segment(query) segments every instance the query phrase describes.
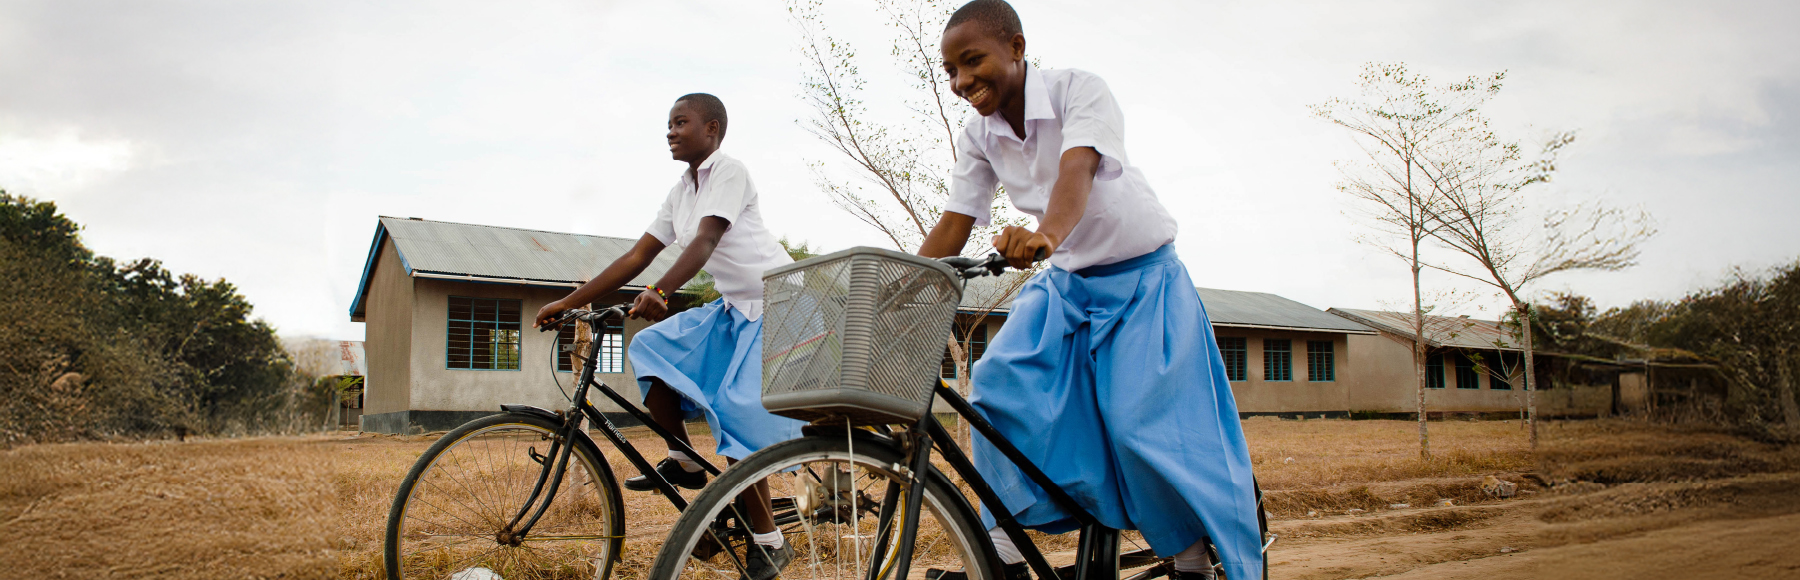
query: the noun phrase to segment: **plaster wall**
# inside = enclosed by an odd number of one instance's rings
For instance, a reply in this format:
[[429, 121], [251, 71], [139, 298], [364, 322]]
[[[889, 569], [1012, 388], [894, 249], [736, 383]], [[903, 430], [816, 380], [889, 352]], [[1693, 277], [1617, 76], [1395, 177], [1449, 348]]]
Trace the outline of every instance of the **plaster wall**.
[[1644, 372], [1631, 372], [1619, 374], [1620, 392], [1620, 411], [1625, 414], [1640, 414], [1647, 413], [1650, 409], [1650, 394]]
[[[409, 369], [413, 381], [410, 411], [498, 411], [501, 404], [525, 404], [551, 409], [568, 408], [564, 393], [573, 391], [576, 374], [554, 372], [552, 346], [556, 334], [530, 328], [528, 319], [544, 305], [567, 295], [568, 289], [464, 282], [420, 278], [414, 280]], [[468, 370], [447, 368], [448, 311], [450, 295], [470, 297], [520, 300], [525, 326], [521, 335], [519, 370]], [[612, 387], [633, 403], [641, 399], [628, 360], [622, 373], [596, 374], [596, 379]], [[603, 412], [623, 411], [602, 394], [594, 393], [589, 398]], [[636, 332], [648, 326], [644, 320], [626, 320], [625, 337], [627, 346]]]
[[[1417, 373], [1413, 361], [1410, 343], [1386, 334], [1351, 336], [1351, 347], [1360, 379], [1349, 402], [1349, 410], [1388, 413], [1412, 413], [1417, 411]], [[1524, 392], [1517, 386], [1522, 382], [1517, 375], [1512, 380], [1513, 389], [1494, 389], [1491, 377], [1485, 372], [1479, 372], [1478, 388], [1468, 389], [1458, 388], [1453, 363], [1445, 361], [1445, 388], [1426, 390], [1427, 412], [1516, 412], [1524, 407]]]
[[[1361, 366], [1354, 364], [1356, 353], [1349, 348], [1347, 338], [1355, 337], [1341, 333], [1305, 332], [1243, 328], [1215, 325], [1214, 333], [1217, 338], [1241, 337], [1246, 339], [1246, 381], [1232, 381], [1231, 386], [1240, 413], [1293, 413], [1345, 411]], [[1265, 375], [1264, 339], [1290, 339], [1292, 381], [1269, 381]], [[1307, 341], [1329, 341], [1333, 343], [1335, 378], [1331, 381], [1308, 381]]]
[[374, 272], [371, 276], [364, 309], [365, 334], [364, 349], [368, 369], [363, 413], [372, 414], [404, 411], [410, 408], [412, 381], [409, 357], [412, 341], [414, 280], [407, 275], [391, 240], [385, 240], [378, 251]]

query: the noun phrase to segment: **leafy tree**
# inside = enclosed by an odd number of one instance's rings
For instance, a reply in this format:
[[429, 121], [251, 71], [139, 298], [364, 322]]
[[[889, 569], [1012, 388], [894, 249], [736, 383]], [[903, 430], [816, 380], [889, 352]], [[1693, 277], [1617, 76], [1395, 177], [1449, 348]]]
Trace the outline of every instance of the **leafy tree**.
[[1421, 257], [1422, 247], [1444, 226], [1436, 217], [1442, 210], [1443, 196], [1426, 173], [1433, 164], [1429, 157], [1469, 133], [1484, 130], [1485, 123], [1478, 114], [1479, 107], [1498, 91], [1505, 73], [1471, 77], [1455, 83], [1436, 85], [1425, 75], [1411, 71], [1403, 64], [1367, 63], [1360, 74], [1356, 98], [1334, 98], [1310, 108], [1314, 116], [1349, 130], [1367, 158], [1363, 162], [1337, 162], [1341, 176], [1336, 188], [1358, 202], [1357, 214], [1377, 235], [1361, 239], [1403, 261], [1410, 270], [1412, 285], [1412, 344], [1421, 457], [1431, 457], [1426, 406], [1428, 350], [1433, 339], [1420, 274], [1428, 265]]
[[1685, 297], [1652, 334], [1672, 346], [1690, 350], [1715, 361], [1736, 394], [1732, 405], [1741, 411], [1740, 420], [1752, 426], [1766, 428], [1779, 420], [1789, 434], [1800, 433], [1800, 401], [1796, 401], [1794, 383], [1800, 360], [1800, 261], [1776, 269], [1766, 278], [1741, 271], [1734, 272], [1726, 284]]
[[174, 275], [149, 258], [121, 265], [91, 252], [79, 241], [80, 226], [57, 212], [54, 204], [0, 193], [0, 322], [0, 435], [0, 442], [67, 439], [116, 434], [138, 436], [172, 432], [212, 433], [269, 426], [291, 413], [298, 386], [289, 360], [268, 324], [250, 319], [251, 306], [229, 282]]

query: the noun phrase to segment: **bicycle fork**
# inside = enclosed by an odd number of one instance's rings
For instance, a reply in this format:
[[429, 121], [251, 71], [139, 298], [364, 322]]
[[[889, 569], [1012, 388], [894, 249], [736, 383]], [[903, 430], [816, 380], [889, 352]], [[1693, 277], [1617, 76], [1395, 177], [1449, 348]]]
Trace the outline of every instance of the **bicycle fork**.
[[[512, 520], [496, 534], [496, 541], [501, 544], [518, 547], [549, 507], [559, 488], [566, 470], [572, 451], [575, 446], [573, 438], [580, 428], [581, 416], [564, 415], [564, 426], [552, 440], [549, 453], [544, 455], [541, 463], [543, 467], [530, 495]], [[531, 519], [519, 526], [529, 512]], [[541, 495], [543, 502], [537, 502]]]

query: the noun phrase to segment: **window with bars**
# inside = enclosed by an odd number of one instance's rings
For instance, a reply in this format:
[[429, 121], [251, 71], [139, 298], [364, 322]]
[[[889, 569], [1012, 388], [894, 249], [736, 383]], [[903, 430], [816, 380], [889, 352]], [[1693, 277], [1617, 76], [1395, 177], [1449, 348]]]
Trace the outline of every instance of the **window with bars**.
[[1441, 389], [1445, 388], [1445, 381], [1443, 359], [1442, 355], [1431, 354], [1427, 356], [1426, 369], [1426, 388], [1431, 389]]
[[[970, 331], [966, 345], [969, 356], [968, 362], [972, 369], [974, 363], [979, 360], [984, 353], [987, 340], [987, 324], [981, 324], [973, 327]], [[956, 367], [948, 347], [946, 346], [941, 365], [941, 379], [956, 379]], [[962, 336], [953, 325], [952, 336]]]
[[1292, 362], [1291, 341], [1287, 339], [1264, 339], [1264, 381], [1292, 381]]
[[[600, 342], [599, 359], [595, 368], [595, 373], [624, 373], [624, 336], [623, 322], [615, 318], [608, 318], [602, 324], [597, 337]], [[572, 354], [575, 341], [575, 324], [566, 324], [559, 331], [556, 350], [557, 372], [573, 372], [579, 369]]]
[[1518, 358], [1512, 353], [1494, 352], [1492, 362], [1487, 363], [1489, 378], [1489, 388], [1495, 390], [1512, 390], [1509, 374], [1517, 371], [1519, 367]]
[[1457, 353], [1453, 355], [1455, 359], [1455, 368], [1456, 384], [1459, 389], [1479, 389], [1479, 375], [1475, 362], [1469, 357], [1462, 353]]
[[475, 298], [451, 296], [448, 302], [447, 368], [465, 370], [518, 370], [520, 366], [521, 318], [521, 300]]
[[1333, 346], [1332, 341], [1307, 341], [1308, 380], [1315, 382], [1328, 382], [1335, 381], [1335, 366]]
[[1219, 346], [1228, 377], [1228, 381], [1247, 381], [1247, 348], [1246, 339], [1241, 337], [1220, 337]]

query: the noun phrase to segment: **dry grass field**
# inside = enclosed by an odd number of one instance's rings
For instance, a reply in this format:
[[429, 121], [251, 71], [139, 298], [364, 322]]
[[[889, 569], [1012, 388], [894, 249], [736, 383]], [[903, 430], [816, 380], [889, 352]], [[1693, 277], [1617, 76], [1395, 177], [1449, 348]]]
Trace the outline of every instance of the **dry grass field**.
[[[1402, 421], [1254, 420], [1245, 423], [1259, 479], [1268, 493], [1273, 530], [1283, 537], [1272, 552], [1273, 578], [1457, 577], [1530, 575], [1561, 578], [1714, 577], [1800, 578], [1800, 447], [1765, 444], [1714, 431], [1618, 421], [1557, 422], [1545, 425], [1542, 452], [1533, 456], [1518, 422], [1432, 422], [1435, 460], [1421, 460], [1416, 453], [1416, 424]], [[0, 452], [0, 541], [9, 557], [1, 576], [27, 578], [375, 578], [380, 560], [380, 532], [398, 481], [433, 438], [340, 434], [307, 437], [116, 444], [95, 443], [31, 446]], [[627, 540], [618, 578], [640, 578], [676, 514], [661, 497], [626, 493]], [[1516, 483], [1518, 497], [1494, 499], [1479, 488], [1487, 475]], [[656, 458], [659, 446], [642, 430], [630, 431], [635, 443]], [[1047, 538], [1047, 552], [1071, 551], [1074, 538]], [[608, 453], [616, 474], [635, 473], [616, 453]], [[712, 441], [697, 431], [696, 445], [708, 449]]]

